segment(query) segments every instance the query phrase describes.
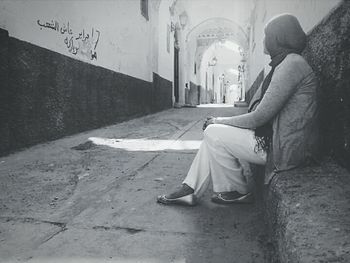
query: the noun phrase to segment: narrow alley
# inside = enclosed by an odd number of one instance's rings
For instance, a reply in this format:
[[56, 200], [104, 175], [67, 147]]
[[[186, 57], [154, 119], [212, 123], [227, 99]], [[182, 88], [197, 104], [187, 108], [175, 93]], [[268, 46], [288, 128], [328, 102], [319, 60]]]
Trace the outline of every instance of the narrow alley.
[[211, 107], [187, 108], [171, 110], [36, 146], [24, 151], [0, 159], [0, 172], [2, 176], [0, 198], [2, 204], [0, 222], [1, 244], [0, 248], [1, 262], [23, 261], [28, 262], [241, 262], [266, 262], [265, 246], [266, 230], [262, 217], [261, 202], [257, 202], [255, 206], [240, 205], [229, 207], [210, 203], [210, 191], [198, 207], [168, 207], [156, 203], [156, 196], [177, 187], [186, 174], [202, 137], [202, 121], [208, 115], [228, 116], [242, 112], [242, 110], [212, 104]]
[[[8, 0], [0, 1], [0, 263], [20, 262], [57, 263], [65, 262], [216, 263], [349, 263], [350, 257], [350, 0]], [[199, 199], [197, 207], [180, 206], [177, 202], [193, 205]], [[203, 198], [199, 198], [202, 189], [207, 189]]]

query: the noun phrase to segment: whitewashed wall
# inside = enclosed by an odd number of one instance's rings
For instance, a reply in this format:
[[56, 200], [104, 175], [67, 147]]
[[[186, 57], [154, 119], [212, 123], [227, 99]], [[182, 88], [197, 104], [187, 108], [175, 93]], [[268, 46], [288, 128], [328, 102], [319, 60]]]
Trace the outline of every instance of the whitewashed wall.
[[173, 46], [174, 40], [174, 36], [173, 32], [169, 32], [171, 24], [171, 18], [169, 10], [169, 6], [172, 4], [173, 0], [162, 0], [159, 7], [159, 11], [158, 46], [159, 53], [158, 54], [158, 74], [164, 78], [173, 81], [173, 62], [174, 44]]
[[[233, 21], [239, 25], [243, 26], [249, 22], [249, 15], [252, 3], [252, 0], [190, 0], [178, 0], [184, 6], [188, 13], [190, 18], [190, 27], [193, 27], [211, 18], [225, 18]], [[215, 1], [215, 5], [213, 4]]]
[[0, 0], [0, 27], [9, 31], [10, 36], [17, 38], [79, 60], [145, 80], [151, 81], [152, 75], [152, 54], [156, 53], [152, 49], [152, 27], [153, 19], [150, 11], [150, 18], [148, 22], [141, 14], [139, 0], [121, 0], [115, 1], [105, 0], [93, 1], [73, 0], [69, 1], [15, 0]]

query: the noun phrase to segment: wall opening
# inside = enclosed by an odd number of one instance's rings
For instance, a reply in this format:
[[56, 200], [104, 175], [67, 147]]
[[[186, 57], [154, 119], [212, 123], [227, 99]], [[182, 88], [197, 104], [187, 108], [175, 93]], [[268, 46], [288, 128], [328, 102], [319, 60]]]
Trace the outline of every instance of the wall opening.
[[[199, 71], [199, 85], [202, 87], [206, 87], [201, 91], [200, 103], [218, 103], [233, 104], [239, 101], [244, 101], [245, 97], [246, 71], [245, 57], [242, 48], [235, 42], [228, 40], [216, 41], [205, 50], [202, 55], [197, 54], [200, 66]], [[207, 79], [210, 75], [211, 79]]]

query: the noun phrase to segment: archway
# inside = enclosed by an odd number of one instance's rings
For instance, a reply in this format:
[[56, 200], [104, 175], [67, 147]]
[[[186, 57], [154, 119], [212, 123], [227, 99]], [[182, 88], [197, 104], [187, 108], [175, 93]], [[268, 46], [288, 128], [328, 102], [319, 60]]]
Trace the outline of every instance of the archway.
[[242, 71], [244, 67], [242, 48], [237, 44], [229, 40], [217, 41], [212, 44], [199, 56], [198, 61], [199, 65], [198, 70], [198, 81], [200, 88], [200, 103], [218, 103], [235, 104], [233, 103], [244, 99], [244, 75]]
[[[194, 104], [217, 102], [223, 102], [223, 92], [217, 92], [216, 96], [213, 88], [211, 92], [209, 86], [215, 87], [219, 82], [224, 81], [221, 74], [221, 80], [219, 80], [219, 72], [227, 71], [227, 75], [235, 75], [232, 73], [237, 73], [237, 82], [239, 74], [242, 88], [240, 100], [244, 99], [244, 86], [245, 74], [247, 67], [245, 63], [248, 46], [248, 37], [243, 28], [231, 20], [224, 18], [210, 18], [198, 24], [189, 31], [186, 37], [187, 49], [187, 63], [188, 78], [187, 82], [190, 83], [190, 89], [185, 103]], [[230, 67], [225, 66], [226, 69], [217, 70], [211, 69], [208, 72], [207, 67], [204, 71], [203, 65], [208, 65], [209, 59], [207, 54], [213, 54], [213, 46], [217, 53], [219, 49], [223, 50], [226, 49], [235, 57], [232, 62]], [[215, 55], [210, 58], [215, 58]]]

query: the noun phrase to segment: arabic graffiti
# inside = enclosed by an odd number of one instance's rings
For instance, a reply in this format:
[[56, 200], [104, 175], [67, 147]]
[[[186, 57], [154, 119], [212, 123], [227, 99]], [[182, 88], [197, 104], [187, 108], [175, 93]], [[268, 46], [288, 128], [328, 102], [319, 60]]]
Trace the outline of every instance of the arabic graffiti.
[[92, 28], [89, 32], [84, 29], [76, 35], [74, 34], [69, 22], [60, 24], [58, 21], [51, 20], [51, 22], [41, 22], [38, 18], [37, 23], [40, 27], [41, 31], [43, 28], [53, 30], [65, 36], [64, 43], [67, 48], [68, 52], [75, 55], [80, 55], [92, 60], [94, 59], [97, 60], [97, 54], [96, 49], [99, 41], [100, 35], [100, 31], [96, 29]]

